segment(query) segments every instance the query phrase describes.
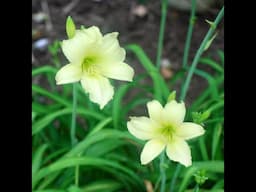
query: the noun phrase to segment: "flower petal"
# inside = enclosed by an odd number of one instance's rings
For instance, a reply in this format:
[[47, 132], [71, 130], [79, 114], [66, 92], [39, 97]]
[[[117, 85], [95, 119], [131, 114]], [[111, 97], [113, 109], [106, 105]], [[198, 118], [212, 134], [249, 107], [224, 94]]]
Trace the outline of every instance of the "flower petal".
[[130, 133], [139, 139], [144, 140], [152, 139], [153, 138], [155, 134], [154, 133], [154, 123], [147, 117], [130, 117], [131, 120], [127, 122], [127, 127]]
[[71, 63], [77, 64], [81, 64], [87, 53], [90, 48], [95, 40], [95, 38], [92, 38], [88, 35], [80, 30], [76, 30], [75, 36], [72, 38], [67, 40], [63, 40], [62, 43], [62, 48], [63, 52], [67, 58]]
[[101, 46], [101, 50], [102, 54], [104, 57], [105, 62], [110, 63], [123, 62], [125, 58], [126, 53], [124, 49], [120, 47], [119, 42], [117, 38], [118, 34], [118, 32], [112, 32], [114, 33], [109, 33], [103, 36], [103, 40]]
[[83, 75], [81, 82], [82, 86], [87, 93], [88, 91], [90, 100], [94, 102], [99, 104], [101, 109], [112, 99], [114, 92], [113, 88], [108, 79], [101, 76], [91, 75], [93, 76], [88, 75], [88, 76]]
[[190, 149], [188, 145], [183, 139], [176, 137], [175, 137], [173, 141], [168, 144], [167, 147], [166, 152], [168, 157], [172, 160], [180, 163], [187, 167], [191, 165], [192, 163], [191, 157], [191, 153]]
[[81, 31], [85, 33], [85, 34], [89, 36], [89, 38], [93, 40], [94, 41], [101, 41], [103, 36], [102, 35], [99, 28], [96, 26], [92, 26], [86, 29], [82, 29]]
[[134, 70], [128, 64], [124, 63], [120, 62], [122, 63], [107, 63], [101, 64], [98, 68], [101, 74], [106, 77], [119, 80], [128, 81], [132, 81], [134, 74]]
[[156, 100], [152, 100], [154, 101], [151, 101], [147, 103], [147, 107], [149, 115], [149, 117], [157, 122], [162, 122], [162, 114], [163, 108], [161, 104]]
[[192, 138], [197, 137], [204, 134], [205, 132], [205, 131], [202, 126], [199, 125], [194, 123], [189, 122], [186, 122], [182, 123], [178, 128], [177, 126], [176, 132], [175, 132], [177, 136], [181, 137], [187, 140], [187, 139], [191, 139]]
[[81, 78], [82, 72], [81, 68], [77, 65], [72, 64], [68, 64], [64, 66], [57, 72], [55, 78], [57, 85], [62, 84], [71, 83], [79, 81]]
[[163, 151], [165, 147], [165, 143], [158, 139], [153, 139], [149, 141], [148, 141], [145, 145], [142, 151], [140, 159], [141, 160], [141, 164], [145, 164], [149, 163], [155, 158]]
[[163, 112], [163, 117], [164, 121], [175, 125], [175, 126], [179, 125], [184, 121], [185, 113], [186, 113], [185, 104], [183, 102], [179, 103], [178, 103], [174, 100], [171, 101], [165, 105]]

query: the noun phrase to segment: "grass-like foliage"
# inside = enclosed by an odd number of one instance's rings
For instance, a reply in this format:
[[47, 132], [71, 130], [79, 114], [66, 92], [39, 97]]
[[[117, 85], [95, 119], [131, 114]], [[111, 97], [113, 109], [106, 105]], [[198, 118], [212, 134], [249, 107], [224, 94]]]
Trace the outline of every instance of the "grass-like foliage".
[[[92, 102], [82, 87], [80, 83], [68, 84], [57, 86], [55, 80], [56, 73], [64, 63], [60, 63], [57, 55], [60, 45], [57, 41], [48, 48], [52, 56], [52, 64], [32, 68], [32, 77], [40, 76], [48, 82], [43, 86], [36, 84], [32, 84], [32, 191], [37, 192], [72, 192], [127, 191], [131, 192], [138, 191], [184, 192], [197, 191], [202, 191], [220, 192], [224, 191], [224, 171], [223, 154], [224, 144], [223, 140], [224, 130], [224, 54], [222, 50], [217, 50], [218, 60], [202, 55], [210, 45], [217, 26], [223, 16], [224, 10], [222, 9], [214, 22], [209, 26], [209, 30], [201, 44], [191, 64], [187, 62], [187, 58], [183, 58], [184, 63], [181, 69], [175, 73], [171, 80], [165, 81], [159, 71], [159, 65], [163, 43], [164, 18], [162, 18], [158, 46], [157, 62], [152, 61], [140, 45], [134, 44], [125, 45], [126, 52], [135, 57], [145, 69], [143, 74], [135, 74], [132, 82], [126, 83], [111, 82], [115, 91], [113, 99], [101, 110], [98, 104]], [[179, 81], [183, 82], [181, 88], [177, 92], [178, 100], [186, 101], [193, 74], [209, 84], [190, 105], [185, 104], [187, 110], [185, 120], [199, 124], [204, 127], [206, 133], [198, 138], [188, 141], [193, 162], [191, 166], [185, 167], [166, 158], [165, 153], [147, 165], [140, 165], [140, 154], [145, 142], [136, 138], [128, 132], [127, 123], [130, 115], [146, 115], [146, 103], [154, 99], [165, 105], [169, 95], [173, 91], [173, 86]], [[190, 23], [184, 57], [188, 57], [193, 22]], [[166, 1], [163, 1], [163, 17], [165, 17], [167, 9]], [[202, 70], [200, 66], [206, 66], [210, 69], [211, 73]], [[193, 9], [190, 17], [195, 17]]]

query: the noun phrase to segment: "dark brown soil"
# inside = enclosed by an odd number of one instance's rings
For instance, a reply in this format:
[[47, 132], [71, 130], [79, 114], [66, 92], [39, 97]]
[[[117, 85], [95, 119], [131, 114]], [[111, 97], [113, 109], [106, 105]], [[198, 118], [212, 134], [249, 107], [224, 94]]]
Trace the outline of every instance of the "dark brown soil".
[[[148, 0], [146, 4], [147, 12], [146, 16], [140, 17], [133, 14], [134, 9], [138, 4], [138, 0], [103, 0], [96, 2], [96, 0], [82, 0], [66, 15], [63, 10], [71, 2], [67, 0], [47, 0], [49, 11], [51, 28], [47, 30], [45, 22], [37, 23], [33, 20], [32, 24], [33, 30], [41, 31], [39, 37], [34, 37], [33, 41], [44, 37], [48, 38], [52, 43], [55, 40], [61, 40], [66, 38], [65, 27], [65, 23], [67, 15], [71, 15], [77, 26], [83, 25], [88, 26], [95, 25], [100, 27], [103, 33], [118, 31], [120, 42], [122, 46], [132, 43], [135, 43], [141, 46], [152, 60], [155, 62], [161, 12], [160, 0]], [[185, 12], [168, 7], [167, 22], [165, 33], [163, 53], [163, 58], [167, 59], [171, 62], [171, 66], [174, 73], [181, 67], [184, 45], [187, 31], [190, 12]], [[192, 39], [189, 60], [191, 62], [195, 53], [209, 28], [209, 24], [205, 22], [205, 18], [213, 22], [220, 8], [216, 7], [205, 13], [197, 14], [197, 18]], [[216, 50], [224, 48], [224, 26], [222, 22], [218, 28], [218, 35], [211, 46], [204, 55], [210, 56], [218, 60]], [[186, 100], [189, 102], [201, 93], [207, 84], [207, 82], [198, 77], [194, 77], [192, 82], [189, 93]], [[51, 63], [50, 54], [46, 51], [40, 51], [33, 49], [33, 53], [36, 61], [32, 65], [37, 66]], [[32, 0], [32, 13], [34, 14], [45, 10], [42, 6], [43, 0]], [[131, 64], [135, 69], [135, 73], [143, 73], [144, 70], [137, 60], [133, 60]], [[127, 57], [131, 57], [129, 53]], [[177, 90], [179, 94], [179, 86]]]

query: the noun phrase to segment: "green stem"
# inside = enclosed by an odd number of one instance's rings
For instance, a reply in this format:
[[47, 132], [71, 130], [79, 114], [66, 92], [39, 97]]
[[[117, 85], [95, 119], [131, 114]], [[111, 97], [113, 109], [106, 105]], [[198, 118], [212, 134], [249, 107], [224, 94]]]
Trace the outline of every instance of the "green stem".
[[161, 185], [160, 192], [165, 192], [165, 189], [166, 177], [164, 164], [165, 160], [165, 155], [164, 151], [163, 151], [160, 157], [160, 165], [159, 165], [161, 177]]
[[161, 180], [161, 176], [160, 174], [155, 184], [153, 191], [157, 191], [159, 184]]
[[76, 123], [76, 119], [77, 103], [77, 92], [76, 85], [74, 82], [73, 87], [73, 101], [72, 116], [71, 124], [70, 135], [72, 147], [74, 147], [74, 146], [77, 142], [76, 136], [75, 135]]
[[199, 192], [199, 184], [196, 184], [196, 185], [193, 192]]
[[190, 48], [191, 41], [193, 29], [195, 22], [196, 3], [196, 0], [192, 0], [192, 5], [190, 18], [189, 22], [189, 26], [186, 39], [185, 45], [183, 58], [183, 62], [182, 64], [183, 68], [187, 66], [189, 50]]
[[[74, 147], [77, 142], [76, 135], [75, 137], [76, 129], [76, 121], [77, 105], [77, 86], [75, 82], [73, 85], [73, 104], [72, 113], [71, 128], [70, 133], [72, 148]], [[77, 166], [79, 165], [75, 166], [75, 184], [78, 188], [79, 178], [79, 166]]]
[[186, 79], [183, 87], [182, 88], [181, 93], [180, 100], [184, 100], [186, 96], [186, 94], [190, 84], [192, 76], [196, 68], [198, 62], [201, 56], [208, 41], [210, 39], [216, 28], [216, 27], [219, 23], [223, 17], [224, 15], [224, 7], [222, 7], [221, 11], [219, 13], [214, 22], [207, 33], [196, 54], [193, 61], [190, 69], [188, 73], [188, 75]]
[[75, 184], [78, 188], [79, 184], [79, 165], [76, 165], [75, 168]]
[[162, 7], [160, 27], [159, 35], [158, 40], [157, 56], [156, 59], [156, 65], [159, 70], [160, 67], [160, 62], [162, 53], [163, 45], [164, 33], [166, 21], [167, 10], [168, 6], [168, 0], [162, 0]]
[[171, 181], [170, 190], [170, 192], [173, 192], [174, 190], [174, 186], [176, 182], [178, 176], [181, 168], [181, 164], [178, 164], [175, 170], [173, 177]]

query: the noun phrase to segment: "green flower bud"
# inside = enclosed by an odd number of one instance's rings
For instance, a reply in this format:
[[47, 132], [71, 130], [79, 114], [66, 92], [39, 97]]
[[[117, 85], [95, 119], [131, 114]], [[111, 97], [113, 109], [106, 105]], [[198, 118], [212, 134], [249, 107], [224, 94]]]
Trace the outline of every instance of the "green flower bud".
[[74, 37], [76, 28], [74, 23], [71, 17], [72, 16], [68, 16], [67, 20], [66, 21], [66, 32], [69, 39], [73, 38]]
[[192, 112], [192, 116], [193, 122], [200, 124], [201, 124], [206, 120], [208, 119], [210, 115], [210, 111], [208, 110], [202, 113], [203, 112]]
[[217, 31], [212, 37], [212, 38], [208, 40], [204, 48], [204, 51], [206, 51], [210, 46], [217, 35]]
[[201, 185], [205, 183], [205, 181], [209, 178], [207, 177], [206, 176], [206, 171], [204, 170], [198, 170], [200, 171], [196, 171], [198, 172], [194, 174], [195, 180], [198, 185]]
[[168, 102], [169, 102], [176, 99], [176, 91], [172, 91], [169, 95], [167, 101]]

